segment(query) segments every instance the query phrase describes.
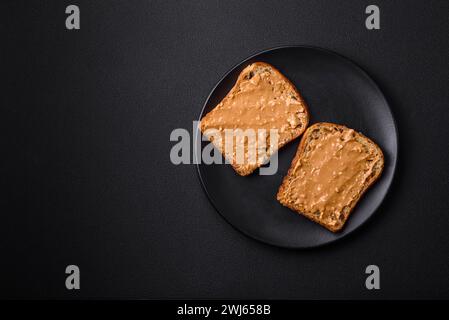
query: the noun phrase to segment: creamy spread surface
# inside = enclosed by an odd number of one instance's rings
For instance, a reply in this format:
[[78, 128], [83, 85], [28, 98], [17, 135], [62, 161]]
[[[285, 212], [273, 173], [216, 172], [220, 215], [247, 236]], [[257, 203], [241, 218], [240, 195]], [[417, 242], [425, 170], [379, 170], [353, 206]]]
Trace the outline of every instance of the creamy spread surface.
[[239, 85], [230, 92], [221, 103], [205, 117], [204, 125], [203, 129], [212, 128], [236, 128], [245, 129], [249, 128], [256, 129], [262, 128], [267, 129], [279, 129], [281, 134], [290, 128], [296, 128], [302, 123], [301, 119], [306, 118], [304, 107], [302, 101], [298, 100], [293, 88], [287, 83], [285, 78], [277, 72], [273, 72], [269, 67], [266, 67], [266, 71], [254, 72], [250, 66], [242, 73], [243, 79]]
[[[215, 137], [214, 142], [222, 151], [222, 141], [225, 129], [256, 130], [257, 140], [262, 134], [267, 146], [273, 151], [290, 140], [301, 127], [306, 124], [308, 115], [302, 100], [291, 85], [283, 76], [268, 65], [263, 67], [252, 64], [242, 72], [236, 85], [220, 103], [201, 120], [201, 129], [203, 133], [210, 129], [221, 131], [221, 137]], [[270, 130], [276, 130], [278, 137], [276, 146], [270, 146], [269, 140]], [[248, 143], [252, 143], [251, 139], [237, 139], [234, 144], [245, 143], [244, 149], [248, 151]], [[235, 149], [233, 154], [228, 154], [230, 158], [235, 158]]]
[[349, 206], [362, 190], [362, 186], [367, 182], [374, 169], [375, 163], [374, 159], [375, 155], [366, 145], [356, 139], [356, 133], [351, 128], [341, 131], [337, 130], [332, 130], [321, 131], [321, 136], [309, 141], [304, 152], [308, 154], [300, 159], [294, 168], [294, 179], [289, 182], [288, 193], [293, 205], [301, 211], [309, 212], [326, 224], [335, 225], [345, 221], [345, 214], [350, 210]]

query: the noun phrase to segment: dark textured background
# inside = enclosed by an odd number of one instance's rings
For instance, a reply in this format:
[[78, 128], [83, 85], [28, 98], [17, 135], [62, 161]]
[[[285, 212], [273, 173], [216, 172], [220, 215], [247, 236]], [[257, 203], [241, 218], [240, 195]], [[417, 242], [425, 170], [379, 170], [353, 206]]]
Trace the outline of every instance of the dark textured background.
[[[57, 298], [445, 298], [449, 298], [449, 153], [448, 149], [449, 125], [448, 1], [286, 1], [281, 3], [266, 1], [169, 1], [1, 1], [1, 22], [1, 154], [0, 297]], [[242, 59], [262, 49], [287, 44], [306, 44], [334, 50], [358, 63], [376, 80], [391, 104], [399, 129], [399, 159], [397, 173], [390, 192], [374, 219], [348, 238], [317, 250], [295, 251], [273, 247], [246, 237], [225, 222], [214, 210], [200, 187], [194, 166], [173, 166], [169, 160], [171, 129], [181, 127], [190, 128], [210, 91], [223, 74]], [[364, 290], [364, 267], [375, 263], [381, 267], [381, 291]], [[381, 31], [367, 31], [364, 25], [365, 7], [373, 2], [381, 7]], [[65, 30], [65, 7], [73, 2], [81, 8], [81, 31]], [[81, 268], [81, 291], [65, 290], [65, 266], [75, 264]]]

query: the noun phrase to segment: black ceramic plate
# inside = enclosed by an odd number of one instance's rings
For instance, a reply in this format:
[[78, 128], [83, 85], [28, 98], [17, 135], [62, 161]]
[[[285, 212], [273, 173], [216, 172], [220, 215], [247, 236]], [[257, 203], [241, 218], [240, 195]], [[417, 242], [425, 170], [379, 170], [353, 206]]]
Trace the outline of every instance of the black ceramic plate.
[[[342, 231], [335, 234], [295, 212], [281, 205], [276, 199], [276, 193], [289, 167], [301, 138], [293, 141], [279, 151], [279, 167], [276, 175], [268, 176], [259, 175], [257, 170], [251, 176], [243, 177], [236, 174], [230, 165], [214, 165], [199, 164], [198, 169], [200, 180], [208, 197], [218, 212], [236, 228], [249, 236], [264, 242], [283, 247], [296, 248], [309, 248], [332, 242], [345, 236], [359, 227], [372, 216], [386, 195], [393, 178], [397, 156], [397, 135], [395, 123], [389, 106], [384, 96], [372, 79], [361, 69], [349, 60], [330, 51], [310, 47], [295, 46], [275, 48], [255, 55], [243, 61], [226, 74], [212, 91], [201, 113], [200, 118], [214, 108], [232, 87], [243, 68], [252, 62], [259, 61], [270, 63], [283, 73], [297, 87], [309, 106], [311, 117], [310, 124], [323, 121], [342, 124], [361, 132], [378, 144], [384, 152], [385, 166], [382, 176], [365, 194], [356, 206]], [[204, 141], [202, 147], [209, 143]]]

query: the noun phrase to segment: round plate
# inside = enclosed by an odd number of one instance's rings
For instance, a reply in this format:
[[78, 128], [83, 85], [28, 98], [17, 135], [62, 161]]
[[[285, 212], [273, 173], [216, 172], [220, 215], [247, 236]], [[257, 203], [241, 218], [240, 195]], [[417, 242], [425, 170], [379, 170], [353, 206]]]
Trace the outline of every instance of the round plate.
[[[256, 61], [266, 62], [273, 65], [295, 85], [308, 104], [310, 115], [310, 124], [323, 121], [341, 124], [361, 132], [378, 144], [384, 152], [385, 166], [382, 176], [364, 195], [354, 209], [341, 232], [333, 233], [303, 216], [281, 205], [276, 199], [278, 189], [290, 165], [300, 141], [300, 137], [280, 149], [277, 175], [260, 176], [257, 169], [252, 175], [244, 177], [237, 175], [230, 165], [211, 164], [213, 165], [199, 164], [198, 169], [200, 180], [208, 197], [218, 212], [233, 226], [247, 235], [264, 242], [282, 247], [297, 248], [310, 248], [333, 242], [351, 233], [371, 217], [385, 196], [393, 179], [397, 156], [397, 132], [394, 119], [386, 99], [374, 81], [360, 68], [346, 58], [324, 49], [300, 46], [288, 46], [264, 51], [244, 60], [227, 73], [213, 89], [201, 112], [200, 119], [218, 104], [232, 87], [241, 71], [249, 64]], [[202, 148], [209, 143], [203, 141]]]

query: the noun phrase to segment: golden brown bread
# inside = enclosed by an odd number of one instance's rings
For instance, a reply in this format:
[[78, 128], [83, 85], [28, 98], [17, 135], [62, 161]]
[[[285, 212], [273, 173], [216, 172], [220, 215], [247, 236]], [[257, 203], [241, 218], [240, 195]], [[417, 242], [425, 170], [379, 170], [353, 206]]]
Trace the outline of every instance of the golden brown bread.
[[341, 230], [356, 204], [364, 193], [380, 176], [384, 166], [384, 158], [381, 149], [372, 141], [360, 133], [341, 125], [326, 123], [318, 123], [309, 127], [304, 134], [290, 168], [278, 191], [277, 198], [282, 204], [316, 222], [333, 232]]
[[[246, 67], [240, 74], [234, 86], [220, 103], [201, 120], [200, 128], [202, 132], [228, 160], [238, 174], [243, 176], [248, 175], [263, 164], [270, 156], [280, 148], [303, 133], [307, 126], [309, 120], [309, 116], [306, 104], [298, 91], [292, 83], [275, 68], [267, 63], [255, 62]], [[257, 139], [264, 139], [263, 143], [258, 143], [262, 140], [257, 140], [255, 148], [263, 148], [266, 156], [260, 156], [261, 152], [257, 151], [258, 155], [255, 160], [249, 154], [248, 150], [253, 150], [247, 139], [235, 140], [234, 149], [225, 150], [225, 129], [255, 130], [257, 134]], [[243, 161], [237, 159], [235, 145], [243, 144]], [[276, 130], [278, 139], [276, 142], [271, 142], [269, 129]], [[215, 129], [218, 135], [207, 134]], [[265, 135], [258, 134], [265, 129]]]

